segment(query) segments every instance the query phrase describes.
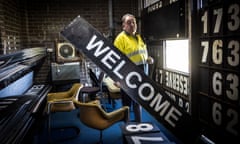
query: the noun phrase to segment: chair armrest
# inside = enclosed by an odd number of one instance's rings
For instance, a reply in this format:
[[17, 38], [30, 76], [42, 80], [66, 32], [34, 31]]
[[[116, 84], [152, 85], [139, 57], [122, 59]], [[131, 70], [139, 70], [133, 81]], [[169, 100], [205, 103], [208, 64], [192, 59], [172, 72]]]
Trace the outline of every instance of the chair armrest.
[[59, 92], [55, 93], [48, 93], [47, 98], [48, 101], [58, 99], [68, 98], [69, 96], [69, 92]]
[[98, 104], [96, 105], [101, 105], [100, 101], [98, 100], [95, 100], [87, 102], [89, 104], [96, 104], [94, 105]]
[[71, 96], [70, 98], [66, 98], [58, 99], [49, 100], [48, 103], [59, 103], [64, 102], [73, 101], [73, 98]]
[[120, 118], [124, 120], [126, 122], [130, 121], [129, 120], [129, 108], [128, 106], [124, 106], [118, 109], [108, 113], [104, 112], [104, 117], [107, 119], [117, 119], [115, 118], [119, 119], [117, 118], [121, 119]]
[[73, 104], [72, 98], [67, 98], [69, 99], [54, 100], [48, 102], [47, 105], [47, 113], [50, 114], [50, 112], [59, 112], [70, 111], [74, 109], [75, 109], [74, 102]]

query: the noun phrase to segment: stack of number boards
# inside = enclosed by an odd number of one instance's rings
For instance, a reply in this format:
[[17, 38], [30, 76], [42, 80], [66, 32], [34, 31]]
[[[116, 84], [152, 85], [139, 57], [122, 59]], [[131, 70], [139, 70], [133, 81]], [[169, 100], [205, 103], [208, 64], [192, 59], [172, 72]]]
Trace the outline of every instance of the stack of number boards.
[[125, 143], [130, 144], [167, 144], [171, 144], [171, 143], [164, 134], [160, 130], [155, 124], [148, 122], [136, 123], [138, 122], [130, 122], [120, 126], [122, 131], [124, 144]]

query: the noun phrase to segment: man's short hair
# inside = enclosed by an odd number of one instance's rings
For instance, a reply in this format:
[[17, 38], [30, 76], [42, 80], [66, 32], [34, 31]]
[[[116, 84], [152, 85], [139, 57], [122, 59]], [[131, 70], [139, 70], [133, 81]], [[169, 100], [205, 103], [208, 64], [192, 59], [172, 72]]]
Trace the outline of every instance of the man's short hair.
[[128, 17], [129, 16], [134, 18], [135, 19], [136, 19], [134, 15], [129, 13], [123, 15], [121, 21], [122, 19], [122, 23], [125, 22], [127, 16]]

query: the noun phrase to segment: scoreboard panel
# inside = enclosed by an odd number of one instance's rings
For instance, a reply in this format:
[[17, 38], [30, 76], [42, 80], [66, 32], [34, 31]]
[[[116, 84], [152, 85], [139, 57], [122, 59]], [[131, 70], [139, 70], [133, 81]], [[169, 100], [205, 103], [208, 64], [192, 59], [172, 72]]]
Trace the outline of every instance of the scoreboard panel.
[[198, 103], [198, 113], [199, 121], [204, 125], [204, 131], [214, 142], [233, 141], [239, 141], [239, 134], [240, 130], [239, 119], [240, 104], [239, 97], [239, 75], [240, 71], [239, 66], [239, 56], [240, 34], [240, 2], [235, 0], [221, 0], [223, 1], [205, 2], [198, 11], [198, 24], [200, 27], [198, 41], [199, 48], [198, 69], [198, 79], [199, 85], [197, 94], [198, 98], [197, 105]]

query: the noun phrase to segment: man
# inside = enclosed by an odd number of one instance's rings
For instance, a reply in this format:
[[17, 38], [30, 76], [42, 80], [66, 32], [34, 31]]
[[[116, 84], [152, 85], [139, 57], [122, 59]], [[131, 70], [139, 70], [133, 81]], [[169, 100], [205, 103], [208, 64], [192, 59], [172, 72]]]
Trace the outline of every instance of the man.
[[[124, 14], [122, 18], [122, 32], [120, 32], [117, 36], [114, 41], [114, 46], [117, 48], [139, 67], [144, 70], [145, 73], [148, 74], [148, 64], [152, 64], [153, 62], [153, 58], [151, 58], [148, 54], [147, 50], [146, 45], [139, 34], [137, 34], [137, 25], [135, 16], [131, 14]], [[141, 106], [130, 98], [121, 88], [122, 102], [122, 104], [131, 107], [131, 104], [133, 104], [133, 107], [135, 119], [136, 122], [141, 122]], [[120, 87], [119, 81], [114, 84], [119, 87]]]

